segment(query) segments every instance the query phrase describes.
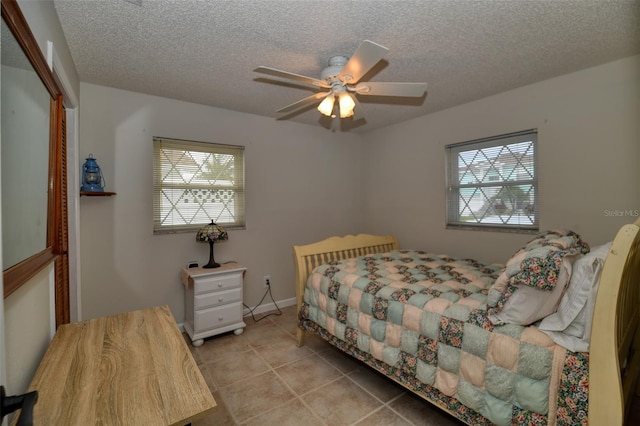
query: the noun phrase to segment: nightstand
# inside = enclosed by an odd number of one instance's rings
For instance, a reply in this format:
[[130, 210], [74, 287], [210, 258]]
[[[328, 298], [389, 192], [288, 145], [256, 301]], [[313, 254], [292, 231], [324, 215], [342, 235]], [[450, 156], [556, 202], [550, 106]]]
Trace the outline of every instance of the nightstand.
[[196, 347], [202, 345], [204, 338], [231, 331], [237, 335], [241, 334], [246, 325], [243, 320], [243, 278], [246, 268], [238, 263], [233, 262], [223, 264], [217, 268], [182, 268], [181, 280], [185, 288], [185, 316], [184, 328]]

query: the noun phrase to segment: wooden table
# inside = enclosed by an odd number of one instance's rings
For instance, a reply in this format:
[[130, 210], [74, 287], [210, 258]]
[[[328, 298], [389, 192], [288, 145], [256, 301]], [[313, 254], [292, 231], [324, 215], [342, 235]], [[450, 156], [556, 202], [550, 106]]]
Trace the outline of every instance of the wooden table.
[[33, 378], [29, 390], [38, 390], [38, 400], [34, 409], [34, 425], [177, 425], [186, 424], [214, 410], [216, 403], [184, 340], [168, 307], [162, 306], [60, 326]]

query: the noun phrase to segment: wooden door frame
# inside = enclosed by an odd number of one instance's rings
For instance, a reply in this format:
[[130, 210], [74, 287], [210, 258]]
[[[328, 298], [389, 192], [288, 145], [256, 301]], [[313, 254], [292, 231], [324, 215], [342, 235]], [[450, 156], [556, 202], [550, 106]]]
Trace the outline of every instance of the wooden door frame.
[[69, 322], [70, 315], [69, 296], [68, 250], [68, 226], [66, 123], [62, 92], [21, 10], [16, 0], [1, 0], [2, 18], [11, 31], [51, 96], [50, 110], [48, 214], [46, 249], [3, 271], [3, 294], [5, 299], [53, 261], [55, 269], [55, 309], [56, 327]]

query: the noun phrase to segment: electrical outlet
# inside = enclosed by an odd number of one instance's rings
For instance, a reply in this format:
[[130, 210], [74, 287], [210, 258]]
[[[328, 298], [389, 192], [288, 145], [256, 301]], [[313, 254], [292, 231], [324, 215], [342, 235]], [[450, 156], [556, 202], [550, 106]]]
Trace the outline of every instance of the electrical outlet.
[[263, 278], [264, 288], [269, 288], [271, 283], [270, 279], [270, 275], [265, 275]]

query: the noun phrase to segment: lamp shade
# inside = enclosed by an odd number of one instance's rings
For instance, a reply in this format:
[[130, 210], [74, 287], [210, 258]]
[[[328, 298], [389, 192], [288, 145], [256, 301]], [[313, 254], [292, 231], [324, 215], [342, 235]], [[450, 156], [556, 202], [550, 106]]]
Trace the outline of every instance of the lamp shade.
[[332, 116], [335, 98], [333, 94], [329, 94], [329, 95], [325, 97], [321, 103], [319, 105], [317, 109], [324, 115], [328, 116]]
[[213, 247], [215, 242], [224, 241], [229, 239], [227, 231], [224, 228], [217, 224], [212, 219], [211, 223], [204, 226], [196, 233], [196, 241], [200, 242], [209, 243], [210, 249], [209, 263], [203, 266], [205, 268], [216, 268], [220, 266], [220, 264], [216, 263], [214, 259], [214, 252]]
[[224, 228], [217, 224], [212, 220], [211, 223], [204, 226], [199, 230], [196, 236], [196, 240], [200, 242], [211, 242], [224, 241], [228, 240], [228, 233]]
[[354, 111], [355, 103], [353, 99], [349, 93], [342, 93], [339, 97], [340, 117], [345, 118], [350, 117], [354, 115]]

